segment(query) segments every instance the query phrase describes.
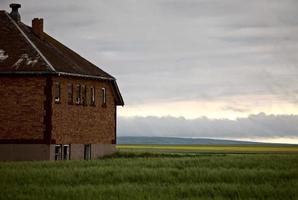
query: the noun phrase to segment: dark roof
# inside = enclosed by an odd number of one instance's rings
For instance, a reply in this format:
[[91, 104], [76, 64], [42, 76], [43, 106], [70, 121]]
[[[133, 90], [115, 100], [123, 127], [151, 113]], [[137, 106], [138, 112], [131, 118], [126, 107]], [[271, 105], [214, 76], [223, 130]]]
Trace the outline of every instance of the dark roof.
[[31, 27], [26, 25], [21, 22], [17, 23], [12, 19], [6, 11], [0, 11], [0, 73], [31, 74], [56, 74], [72, 76], [76, 76], [109, 80], [113, 82], [117, 98], [118, 105], [123, 105], [124, 103], [117, 85], [115, 78], [102, 70], [93, 64], [45, 33], [43, 35], [42, 39], [34, 34]]

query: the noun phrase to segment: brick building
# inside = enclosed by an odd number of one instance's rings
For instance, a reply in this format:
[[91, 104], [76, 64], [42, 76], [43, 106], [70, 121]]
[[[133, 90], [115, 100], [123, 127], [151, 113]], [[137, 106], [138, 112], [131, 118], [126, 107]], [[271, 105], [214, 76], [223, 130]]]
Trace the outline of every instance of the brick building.
[[17, 4], [11, 4], [12, 12], [0, 11], [0, 135], [0, 160], [45, 160], [78, 159], [92, 159], [115, 152], [116, 136], [116, 107], [124, 104], [116, 82], [115, 78], [94, 65], [47, 34], [43, 30], [43, 19], [36, 18], [32, 20], [32, 27], [23, 24], [18, 10], [21, 6]]

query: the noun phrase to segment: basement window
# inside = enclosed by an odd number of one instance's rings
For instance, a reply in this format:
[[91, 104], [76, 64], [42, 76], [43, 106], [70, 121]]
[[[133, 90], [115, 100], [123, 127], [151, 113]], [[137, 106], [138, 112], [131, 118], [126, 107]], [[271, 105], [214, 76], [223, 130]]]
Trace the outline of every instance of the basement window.
[[84, 159], [86, 160], [90, 160], [91, 158], [91, 144], [85, 144], [84, 147]]
[[93, 85], [90, 90], [90, 104], [91, 106], [95, 106], [95, 89]]
[[82, 105], [87, 105], [86, 99], [87, 95], [86, 86], [84, 85], [83, 84], [81, 90], [82, 88], [82, 96], [81, 94], [82, 101], [81, 99], [82, 103], [81, 101]]
[[60, 91], [61, 87], [60, 89], [60, 83], [58, 82], [57, 81], [54, 85], [54, 89], [55, 87], [54, 92], [54, 99], [55, 103], [60, 103], [60, 99], [61, 101], [60, 96]]
[[76, 104], [78, 104], [78, 106], [81, 102], [81, 87], [78, 83], [76, 86]]
[[62, 160], [62, 145], [58, 144], [59, 145], [55, 145], [55, 160]]
[[55, 145], [55, 160], [70, 160], [70, 145], [68, 144], [64, 145], [62, 144], [59, 144]]
[[70, 160], [70, 145], [66, 144], [68, 145], [63, 145], [63, 160]]
[[102, 95], [101, 93], [102, 99], [102, 106], [105, 107], [106, 105], [106, 88], [102, 88], [101, 91]]
[[73, 104], [73, 84], [68, 84], [68, 104]]

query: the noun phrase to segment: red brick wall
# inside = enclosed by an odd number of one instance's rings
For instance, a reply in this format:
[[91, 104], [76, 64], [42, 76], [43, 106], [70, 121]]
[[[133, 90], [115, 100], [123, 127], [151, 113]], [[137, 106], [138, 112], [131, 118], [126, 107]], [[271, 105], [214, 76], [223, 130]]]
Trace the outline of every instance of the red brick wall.
[[44, 88], [46, 83], [46, 79], [41, 77], [0, 77], [0, 139], [24, 139], [28, 140], [43, 139], [45, 126], [43, 122], [44, 118], [44, 100], [45, 102]]
[[[115, 98], [113, 94], [111, 82], [96, 80], [89, 80], [81, 78], [57, 77], [53, 77], [53, 89], [52, 91], [55, 95], [55, 82], [59, 82], [61, 90], [61, 102], [58, 104], [54, 102], [54, 95], [52, 104], [53, 108], [52, 125], [52, 139], [56, 140], [56, 143], [66, 144], [70, 143], [85, 144], [111, 144], [114, 139], [115, 141], [115, 110], [116, 112]], [[87, 86], [87, 106], [73, 104], [72, 106], [68, 104], [67, 88], [69, 82], [73, 84], [73, 98], [75, 102], [75, 86], [78, 84]], [[101, 88], [106, 87], [107, 107], [102, 107], [101, 102]], [[90, 87], [95, 85], [95, 106], [90, 106]]]

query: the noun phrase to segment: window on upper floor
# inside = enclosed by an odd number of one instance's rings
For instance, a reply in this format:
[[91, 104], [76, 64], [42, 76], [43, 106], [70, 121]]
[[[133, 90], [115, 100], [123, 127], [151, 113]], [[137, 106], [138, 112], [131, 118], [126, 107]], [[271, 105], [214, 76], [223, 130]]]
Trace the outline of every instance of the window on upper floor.
[[68, 86], [68, 104], [73, 104], [73, 84], [69, 83]]
[[91, 86], [90, 91], [90, 104], [91, 106], [95, 106], [95, 90], [94, 86]]
[[106, 105], [106, 88], [102, 88], [101, 91], [102, 102], [102, 106], [105, 107]]
[[81, 86], [82, 85], [78, 84], [76, 86], [76, 96], [75, 103], [77, 104], [81, 104]]
[[82, 92], [81, 99], [81, 104], [83, 105], [87, 105], [87, 98], [86, 100], [87, 95], [86, 86], [84, 85], [83, 84], [81, 88]]
[[60, 83], [59, 82], [55, 82], [54, 87], [54, 99], [55, 103], [60, 103], [61, 99], [60, 94], [61, 94], [60, 90], [61, 88], [60, 87]]

